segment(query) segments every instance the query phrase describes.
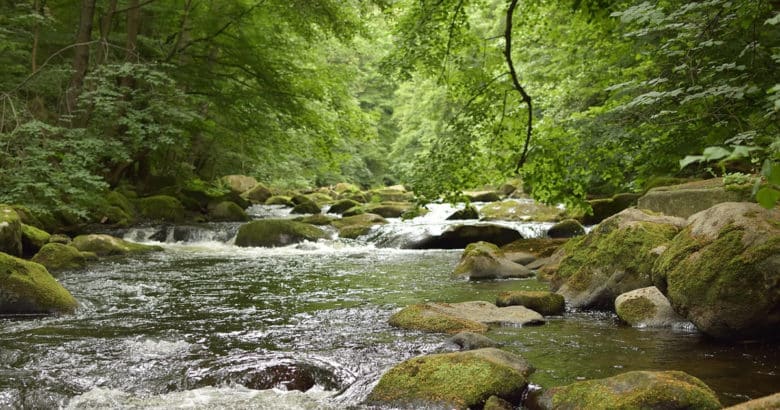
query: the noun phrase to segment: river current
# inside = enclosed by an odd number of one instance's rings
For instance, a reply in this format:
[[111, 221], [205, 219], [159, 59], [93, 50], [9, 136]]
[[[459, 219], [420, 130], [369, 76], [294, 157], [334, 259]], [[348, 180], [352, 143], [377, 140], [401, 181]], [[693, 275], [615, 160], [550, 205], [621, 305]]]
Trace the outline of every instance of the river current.
[[[238, 224], [217, 224], [185, 229], [190, 234], [177, 236], [174, 228], [153, 227], [125, 232], [126, 238], [163, 245], [165, 252], [95, 262], [85, 269], [58, 274], [58, 279], [82, 304], [76, 315], [55, 317], [0, 318], [0, 408], [228, 408], [307, 409], [357, 408], [384, 371], [409, 357], [451, 349], [443, 335], [395, 329], [386, 323], [390, 315], [409, 304], [430, 301], [458, 302], [472, 300], [494, 301], [499, 291], [546, 289], [547, 285], [534, 279], [470, 282], [449, 277], [462, 251], [456, 250], [399, 250], [405, 238], [448, 226], [439, 215], [450, 211], [442, 208], [423, 218], [405, 222], [395, 221], [357, 240], [335, 239], [280, 248], [239, 248], [230, 243]], [[673, 329], [636, 329], [622, 325], [612, 313], [569, 312], [538, 327], [492, 329], [487, 336], [504, 344], [503, 348], [523, 356], [538, 369], [530, 380], [537, 387], [559, 386], [579, 380], [605, 377], [632, 370], [683, 370], [705, 381], [727, 405], [780, 391], [780, 347], [775, 343], [717, 344], [688, 327]], [[513, 223], [526, 237], [543, 234], [546, 224]], [[254, 208], [255, 217], [284, 216], [278, 208]]]

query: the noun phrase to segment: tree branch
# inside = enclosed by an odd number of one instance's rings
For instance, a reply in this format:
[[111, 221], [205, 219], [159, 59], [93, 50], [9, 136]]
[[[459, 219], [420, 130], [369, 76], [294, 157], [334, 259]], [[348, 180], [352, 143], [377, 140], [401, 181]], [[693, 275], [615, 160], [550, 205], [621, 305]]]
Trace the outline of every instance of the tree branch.
[[523, 150], [515, 169], [515, 173], [518, 173], [526, 161], [532, 133], [532, 124], [533, 118], [532, 101], [530, 96], [525, 90], [520, 83], [514, 65], [511, 53], [512, 41], [513, 15], [519, 0], [511, 0], [506, 13], [506, 27], [504, 35], [505, 43], [504, 55], [508, 66], [514, 89], [521, 95], [522, 101], [527, 105], [528, 113], [526, 138]]

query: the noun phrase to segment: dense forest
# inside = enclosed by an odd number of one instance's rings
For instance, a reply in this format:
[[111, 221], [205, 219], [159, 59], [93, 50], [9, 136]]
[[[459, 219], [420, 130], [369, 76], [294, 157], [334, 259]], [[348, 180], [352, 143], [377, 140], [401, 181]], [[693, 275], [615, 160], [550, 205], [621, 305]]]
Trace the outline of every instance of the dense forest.
[[774, 204], [780, 195], [780, 2], [773, 0], [548, 0], [544, 1], [468, 0], [281, 1], [277, 0], [0, 0], [0, 201], [88, 220], [108, 190], [124, 185], [145, 186], [161, 180], [219, 190], [219, 176], [244, 173], [273, 186], [296, 188], [351, 182], [367, 187], [401, 183], [411, 187], [421, 199], [455, 198], [462, 190], [521, 177], [526, 191], [540, 201], [580, 206], [588, 196], [643, 190], [657, 177], [720, 176], [757, 179], [754, 192], [761, 204]]

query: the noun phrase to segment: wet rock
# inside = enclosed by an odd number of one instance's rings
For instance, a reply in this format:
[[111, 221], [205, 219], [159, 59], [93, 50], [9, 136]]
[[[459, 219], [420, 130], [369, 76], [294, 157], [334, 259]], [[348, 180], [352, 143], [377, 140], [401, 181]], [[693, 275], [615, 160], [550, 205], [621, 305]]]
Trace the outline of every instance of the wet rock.
[[725, 410], [767, 410], [780, 409], [780, 393], [779, 393], [750, 401], [726, 408]]
[[556, 221], [560, 219], [562, 211], [558, 208], [536, 203], [530, 200], [506, 200], [499, 202], [494, 202], [486, 205], [480, 208], [480, 213], [485, 221], [498, 220], [521, 221]]
[[296, 218], [293, 220], [300, 222], [317, 226], [322, 226], [331, 225], [334, 218], [321, 213], [319, 214], [315, 214], [303, 217]]
[[379, 202], [409, 202], [414, 199], [414, 195], [411, 193], [406, 191], [404, 187], [399, 185], [399, 186], [386, 187], [381, 189], [373, 190], [368, 193], [371, 198], [375, 197], [379, 199]]
[[473, 280], [504, 278], [525, 278], [533, 276], [532, 272], [524, 266], [511, 261], [505, 257], [503, 251], [494, 244], [486, 242], [476, 242], [468, 245], [464, 251], [458, 264], [453, 271], [452, 275], [456, 277], [463, 277]]
[[243, 197], [252, 203], [257, 204], [263, 204], [273, 196], [273, 194], [268, 187], [261, 183], [257, 183], [256, 185], [242, 194]]
[[[551, 283], [553, 290], [562, 295], [570, 305], [576, 308], [585, 308], [614, 309], [614, 299], [622, 293], [652, 285], [651, 271], [657, 255], [650, 251], [671, 240], [685, 223], [684, 219], [650, 214], [633, 208], [629, 208], [605, 220], [585, 236], [571, 239], [556, 255], [561, 259], [551, 277]], [[546, 267], [554, 269], [553, 264]]]
[[582, 219], [582, 223], [586, 225], [592, 225], [597, 224], [629, 207], [636, 205], [639, 194], [624, 193], [622, 194], [617, 194], [611, 198], [607, 198], [590, 200], [588, 202], [592, 210], [592, 214], [583, 216]]
[[500, 344], [483, 335], [471, 332], [460, 332], [447, 340], [447, 343], [458, 346], [460, 350], [471, 350], [494, 347], [499, 347]]
[[406, 212], [413, 208], [413, 205], [409, 203], [382, 203], [378, 204], [370, 205], [364, 208], [367, 213], [371, 213], [379, 215], [385, 218], [399, 218]]
[[516, 253], [521, 252], [531, 254], [538, 258], [550, 257], [557, 249], [568, 241], [568, 239], [558, 238], [560, 239], [546, 238], [529, 238], [527, 239], [520, 239], [502, 246], [501, 247], [505, 254]]
[[0, 205], [0, 251], [13, 256], [22, 256], [23, 247], [22, 244], [22, 225], [20, 217], [13, 208], [5, 205]]
[[349, 209], [361, 205], [358, 202], [350, 199], [342, 199], [333, 204], [327, 212], [337, 214], [342, 214]]
[[449, 220], [462, 220], [479, 219], [479, 213], [477, 209], [473, 206], [469, 205], [462, 209], [455, 212], [446, 219]]
[[317, 386], [325, 390], [337, 390], [341, 388], [341, 382], [333, 370], [313, 363], [291, 359], [281, 359], [263, 360], [259, 357], [257, 362], [247, 365], [242, 363], [217, 370], [216, 372], [205, 377], [190, 381], [192, 387], [216, 386], [228, 384], [239, 384], [249, 389], [258, 390], [276, 389], [290, 391], [307, 391]]
[[491, 396], [485, 403], [483, 410], [512, 410], [516, 407], [511, 403], [503, 399], [496, 396]]
[[463, 193], [468, 198], [470, 202], [492, 202], [501, 201], [501, 196], [499, 192], [493, 191], [472, 191]]
[[685, 184], [653, 188], [638, 200], [637, 207], [675, 216], [686, 218], [696, 213], [707, 209], [719, 203], [749, 201], [751, 197], [752, 183], [741, 186], [725, 186], [721, 177], [707, 180], [690, 182]]
[[384, 218], [375, 214], [366, 213], [337, 219], [332, 221], [332, 225], [339, 230], [339, 236], [343, 238], [354, 239], [370, 232], [371, 228], [375, 225], [380, 224], [386, 224], [387, 222]]
[[514, 403], [519, 403], [527, 386], [527, 378], [533, 370], [522, 357], [493, 348], [462, 352], [448, 353], [423, 356], [410, 359], [396, 366], [384, 374], [367, 399], [368, 404], [379, 404], [405, 408], [414, 408], [432, 406], [446, 406], [450, 408], [462, 409], [482, 407], [492, 395]]
[[577, 221], [573, 219], [567, 219], [553, 225], [547, 232], [548, 237], [553, 238], [570, 238], [583, 235], [585, 234], [585, 230], [583, 226]]
[[343, 183], [337, 183], [333, 188], [334, 191], [340, 195], [346, 193], [350, 194], [354, 193], [358, 193], [362, 190], [357, 186], [351, 183], [347, 183], [341, 182]]
[[68, 235], [62, 234], [52, 234], [49, 239], [49, 243], [54, 243], [69, 244], [73, 241], [72, 240]]
[[234, 222], [243, 222], [251, 220], [244, 210], [238, 205], [229, 201], [225, 201], [219, 203], [209, 210], [209, 219], [213, 221]]
[[250, 190], [258, 185], [258, 181], [254, 177], [242, 175], [228, 175], [221, 178], [221, 181], [234, 193], [241, 194]]
[[513, 326], [536, 325], [544, 323], [543, 317], [538, 313], [521, 306], [499, 307], [491, 303], [478, 301], [455, 303], [431, 303], [411, 305], [406, 307], [392, 316], [389, 321], [390, 325], [407, 329], [446, 333], [458, 333], [464, 331], [482, 333], [488, 330], [488, 326]]
[[478, 225], [459, 225], [451, 226], [441, 234], [436, 236], [432, 236], [419, 241], [409, 243], [404, 246], [410, 249], [463, 249], [471, 243], [482, 241], [490, 242], [498, 246], [503, 245], [522, 238], [518, 232], [510, 228], [497, 225], [487, 224], [480, 224]]
[[22, 241], [23, 255], [26, 257], [30, 257], [36, 253], [47, 243], [48, 243], [51, 236], [50, 234], [33, 226], [22, 224]]
[[292, 201], [295, 205], [291, 213], [300, 214], [317, 214], [321, 212], [321, 208], [316, 202], [309, 198], [305, 196], [301, 195], [296, 195], [292, 197]]
[[294, 205], [290, 197], [284, 196], [272, 196], [267, 199], [264, 204], [267, 205], [281, 205], [289, 207], [293, 207]]
[[56, 243], [49, 243], [45, 245], [33, 256], [32, 261], [41, 264], [50, 272], [55, 272], [65, 270], [79, 269], [85, 266], [91, 255], [88, 253], [82, 252], [72, 246]]
[[780, 209], [767, 210], [756, 204], [743, 202], [739, 203], [722, 203], [690, 217], [684, 230], [672, 240], [667, 249], [658, 259], [653, 270], [653, 280], [656, 286], [667, 295], [675, 311], [694, 323], [700, 331], [717, 338], [747, 338], [767, 336], [780, 336], [780, 239]]
[[0, 314], [33, 314], [72, 313], [78, 306], [77, 302], [69, 292], [51, 276], [44, 266], [36, 263], [23, 260], [4, 253], [0, 253]]
[[674, 312], [667, 298], [654, 286], [635, 290], [619, 295], [615, 301], [615, 308], [616, 312], [621, 319], [627, 323], [635, 327], [670, 327], [676, 323], [684, 322], [685, 320]]
[[91, 252], [99, 256], [104, 256], [121, 255], [159, 251], [163, 251], [162, 247], [139, 244], [125, 241], [121, 239], [109, 235], [97, 234], [90, 234], [78, 236], [72, 240], [71, 245], [80, 251], [85, 252]]
[[578, 382], [567, 386], [549, 388], [543, 393], [536, 404], [541, 409], [665, 409], [671, 410], [696, 409], [718, 409], [722, 407], [713, 391], [700, 380], [681, 371], [633, 371], [608, 378]]
[[545, 316], [554, 315], [560, 315], [564, 313], [565, 309], [565, 302], [563, 296], [547, 291], [509, 291], [499, 293], [495, 304], [500, 307], [511, 306], [524, 306]]
[[157, 195], [140, 199], [135, 202], [136, 207], [141, 217], [150, 220], [178, 223], [184, 221], [185, 217], [185, 211], [184, 207], [180, 201], [173, 197], [165, 195]]
[[314, 241], [328, 237], [326, 233], [316, 226], [295, 221], [278, 219], [262, 219], [244, 224], [239, 230], [235, 240], [236, 246], [249, 247], [267, 247], [284, 246], [301, 242], [307, 240]]

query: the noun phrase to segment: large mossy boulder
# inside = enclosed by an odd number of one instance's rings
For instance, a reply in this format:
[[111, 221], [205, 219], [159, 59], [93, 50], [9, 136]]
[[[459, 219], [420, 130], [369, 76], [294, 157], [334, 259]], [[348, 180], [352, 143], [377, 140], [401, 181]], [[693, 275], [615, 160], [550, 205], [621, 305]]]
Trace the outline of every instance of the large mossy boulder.
[[406, 190], [403, 186], [393, 186], [384, 188], [373, 190], [368, 193], [372, 200], [377, 200], [374, 202], [409, 202], [414, 199], [414, 195]]
[[30, 225], [22, 224], [22, 239], [23, 255], [26, 257], [30, 257], [39, 251], [44, 245], [48, 243], [51, 237], [49, 233]]
[[184, 207], [180, 201], [172, 196], [163, 195], [154, 196], [138, 199], [135, 204], [140, 215], [144, 218], [150, 220], [177, 223], [183, 222], [185, 218], [185, 211]]
[[642, 195], [631, 193], [621, 193], [609, 198], [604, 198], [589, 200], [588, 202], [593, 213], [583, 216], [581, 219], [583, 224], [588, 225], [592, 225], [597, 224], [629, 207], [636, 205], [638, 198]]
[[265, 201], [265, 205], [282, 205], [288, 207], [293, 207], [294, 205], [290, 197], [278, 195], [279, 196], [274, 196], [270, 197]]
[[468, 205], [462, 209], [456, 211], [446, 219], [449, 220], [462, 220], [479, 219], [479, 213], [476, 207], [472, 205]]
[[22, 224], [21, 219], [14, 209], [9, 206], [4, 205], [0, 205], [0, 252], [19, 257], [23, 255], [22, 234]]
[[487, 331], [489, 326], [513, 326], [536, 325], [545, 323], [543, 317], [538, 313], [522, 306], [512, 306], [500, 308], [491, 303], [480, 301], [471, 301], [458, 303], [430, 303], [410, 305], [393, 315], [389, 321], [390, 325], [406, 329], [443, 333], [457, 333], [465, 331], [479, 333]]
[[406, 408], [440, 408], [457, 409], [482, 408], [487, 400], [493, 395], [515, 404], [519, 403], [527, 387], [527, 378], [534, 370], [522, 357], [494, 348], [487, 348], [462, 352], [447, 353], [416, 357], [403, 362], [385, 373], [367, 398], [367, 404]]
[[499, 202], [493, 202], [481, 207], [479, 210], [483, 220], [489, 221], [494, 220], [521, 221], [535, 221], [544, 222], [557, 221], [561, 219], [562, 210], [558, 208], [537, 203], [531, 200], [506, 200]]
[[573, 308], [584, 308], [613, 309], [615, 298], [622, 293], [652, 285], [652, 268], [658, 254], [652, 250], [672, 240], [685, 224], [685, 219], [651, 214], [633, 208], [629, 208], [605, 220], [585, 236], [572, 239], [560, 250], [562, 257], [551, 279], [553, 290], [562, 295]]
[[780, 336], [780, 209], [767, 210], [756, 204], [742, 202], [738, 203], [723, 203], [691, 216], [685, 229], [671, 242], [654, 267], [653, 278], [656, 286], [666, 294], [675, 310], [696, 325], [699, 330], [711, 336], [719, 338], [745, 338], [765, 336]]
[[0, 253], [0, 314], [36, 314], [71, 313], [77, 308], [78, 303], [68, 291], [47, 272], [46, 268], [40, 264], [23, 260], [4, 253]]
[[209, 218], [211, 221], [226, 222], [243, 222], [251, 220], [244, 210], [238, 205], [230, 201], [224, 201], [217, 204], [209, 209]]
[[376, 214], [381, 216], [385, 218], [399, 218], [405, 213], [415, 207], [409, 203], [402, 203], [394, 202], [390, 203], [386, 202], [387, 203], [373, 204], [369, 205], [364, 208], [366, 212]]
[[513, 306], [524, 306], [545, 316], [554, 315], [560, 315], [564, 313], [565, 309], [565, 300], [561, 295], [547, 291], [506, 291], [498, 294], [496, 301], [496, 305], [500, 307]]
[[227, 175], [220, 179], [223, 184], [232, 192], [238, 194], [242, 194], [257, 186], [258, 182], [254, 177], [243, 175]]
[[521, 234], [515, 230], [507, 227], [491, 224], [478, 224], [476, 225], [455, 225], [448, 228], [440, 234], [409, 243], [403, 246], [412, 249], [464, 249], [470, 244], [475, 242], [484, 241], [492, 243], [498, 246], [504, 245], [522, 238]]
[[267, 200], [273, 196], [273, 194], [268, 187], [261, 183], [257, 183], [256, 185], [242, 194], [242, 198], [243, 197], [252, 203], [257, 204], [264, 204]]
[[539, 408], [548, 409], [627, 410], [635, 409], [696, 410], [714, 410], [722, 407], [714, 391], [699, 379], [680, 371], [632, 371], [608, 378], [577, 382], [570, 385], [547, 389], [538, 400]]
[[80, 251], [85, 252], [91, 252], [99, 256], [109, 256], [133, 254], [161, 251], [164, 249], [158, 246], [145, 245], [126, 241], [109, 235], [99, 234], [89, 234], [87, 235], [80, 235], [73, 239], [71, 245]]
[[463, 193], [470, 202], [495, 202], [501, 200], [501, 194], [495, 191], [491, 191], [468, 191]]
[[294, 205], [293, 209], [290, 213], [299, 214], [316, 214], [321, 213], [321, 208], [315, 201], [308, 197], [303, 195], [298, 194], [293, 196], [291, 200]]
[[338, 214], [342, 214], [346, 211], [352, 208], [361, 205], [358, 202], [350, 199], [342, 199], [333, 204], [329, 209], [328, 213]]
[[620, 319], [634, 327], [670, 327], [677, 323], [686, 321], [675, 313], [668, 300], [655, 286], [638, 289], [619, 295], [615, 301], [615, 310]]
[[506, 258], [502, 250], [492, 243], [484, 242], [477, 242], [468, 245], [464, 251], [458, 264], [453, 271], [452, 275], [456, 277], [464, 277], [471, 280], [515, 278], [526, 278], [534, 275], [530, 270], [525, 267]]
[[367, 213], [362, 214], [356, 215], [334, 220], [330, 223], [339, 231], [339, 236], [342, 238], [353, 239], [368, 234], [374, 225], [389, 223], [384, 218], [379, 215]]
[[94, 255], [93, 253], [83, 252], [72, 246], [58, 243], [48, 243], [41, 248], [40, 251], [33, 256], [32, 261], [40, 264], [46, 267], [49, 272], [54, 272], [66, 270], [70, 270], [83, 268]]
[[674, 216], [686, 218], [694, 214], [707, 209], [719, 203], [749, 201], [751, 197], [752, 183], [748, 182], [742, 185], [730, 184], [724, 184], [722, 177], [706, 180], [696, 181], [678, 185], [658, 187], [651, 189], [638, 200], [637, 206], [642, 209], [646, 209]]
[[235, 245], [243, 247], [269, 247], [284, 246], [305, 241], [314, 241], [325, 238], [328, 236], [323, 230], [313, 225], [290, 220], [276, 219], [264, 219], [250, 222], [241, 226], [235, 240]]

